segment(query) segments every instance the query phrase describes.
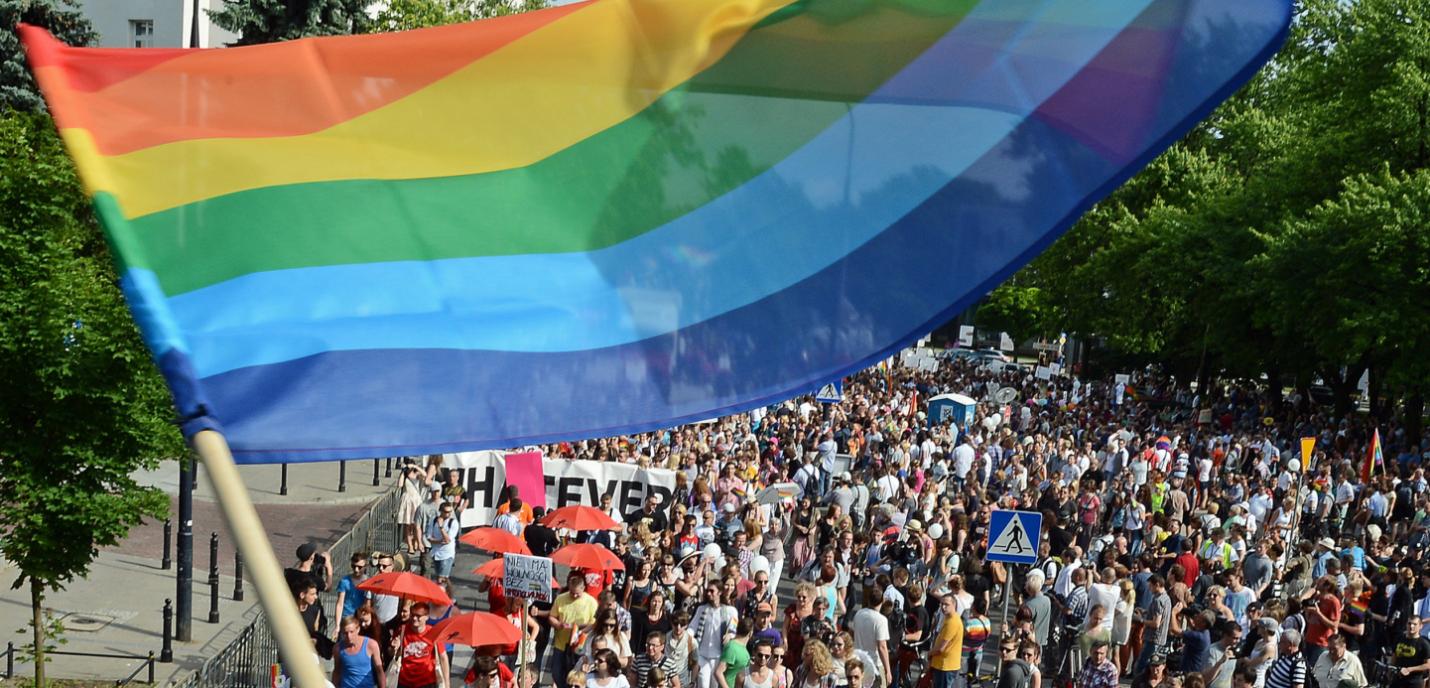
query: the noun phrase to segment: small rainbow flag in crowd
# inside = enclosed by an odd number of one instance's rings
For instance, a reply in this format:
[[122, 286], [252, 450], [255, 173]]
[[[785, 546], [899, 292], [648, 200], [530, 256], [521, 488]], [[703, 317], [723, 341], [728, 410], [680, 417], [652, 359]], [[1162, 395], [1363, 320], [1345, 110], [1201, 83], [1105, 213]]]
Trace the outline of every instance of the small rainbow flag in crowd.
[[1384, 464], [1383, 451], [1378, 429], [1376, 428], [1373, 433], [1361, 471], [1361, 482], [1366, 483], [1377, 470], [1384, 472]]
[[21, 28], [27, 55], [114, 249], [125, 295], [176, 401], [186, 432], [222, 429], [240, 462], [306, 461], [495, 448], [646, 431], [772, 403], [875, 364], [952, 318], [1039, 253], [1098, 201], [1173, 143], [1254, 74], [1279, 46], [1289, 25], [1291, 0], [590, 0], [512, 16], [402, 33], [330, 37], [209, 51], [69, 48], [36, 27]]

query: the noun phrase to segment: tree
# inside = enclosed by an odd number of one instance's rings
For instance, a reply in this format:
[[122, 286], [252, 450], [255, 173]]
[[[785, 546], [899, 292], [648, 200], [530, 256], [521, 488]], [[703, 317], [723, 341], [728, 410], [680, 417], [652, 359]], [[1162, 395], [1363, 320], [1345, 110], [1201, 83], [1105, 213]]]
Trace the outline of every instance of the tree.
[[1049, 334], [1052, 322], [1048, 316], [1048, 309], [1040, 287], [1023, 287], [1010, 280], [992, 291], [976, 312], [974, 320], [979, 329], [1006, 332], [1016, 343], [1034, 336]]
[[234, 45], [250, 45], [296, 39], [306, 37], [370, 33], [376, 26], [368, 11], [375, 0], [224, 0], [223, 8], [209, 11], [209, 15], [217, 25], [240, 36]]
[[1117, 354], [1169, 365], [1177, 373], [1201, 370], [1203, 382], [1219, 373], [1255, 379], [1266, 372], [1273, 397], [1280, 393], [1283, 371], [1304, 385], [1317, 375], [1336, 392], [1338, 414], [1350, 412], [1350, 395], [1361, 372], [1370, 368], [1379, 388], [1403, 395], [1405, 421], [1415, 442], [1430, 372], [1420, 330], [1425, 318], [1420, 269], [1405, 262], [1423, 254], [1423, 218], [1430, 217], [1421, 175], [1430, 167], [1430, 6], [1425, 0], [1305, 0], [1298, 5], [1289, 40], [1270, 65], [1147, 168], [1092, 209], [1065, 237], [1016, 275], [1012, 284], [1021, 290], [1037, 289], [1040, 306], [1061, 329], [1102, 338]]
[[158, 490], [138, 486], [130, 476], [138, 469], [155, 467], [159, 458], [183, 452], [168, 396], [148, 356], [117, 289], [115, 275], [88, 202], [48, 116], [11, 110], [0, 112], [0, 254], [0, 373], [7, 389], [0, 396], [0, 551], [20, 572], [12, 587], [29, 586], [32, 604], [37, 685], [44, 682], [45, 624], [41, 612], [45, 592], [61, 589], [77, 576], [85, 576], [100, 547], [117, 545], [145, 516], [162, 516], [168, 509], [168, 498]]
[[381, 31], [397, 31], [444, 25], [513, 14], [545, 7], [549, 3], [545, 0], [391, 0], [377, 15], [376, 22]]
[[80, 46], [92, 44], [98, 37], [91, 24], [77, 8], [77, 0], [0, 0], [0, 109], [9, 108], [30, 112], [44, 112], [46, 108], [26, 62], [16, 29], [20, 22], [45, 28], [59, 40], [69, 45]]
[[[1401, 389], [1409, 399], [1423, 398], [1430, 384], [1430, 273], [1425, 269], [1424, 256], [1430, 253], [1430, 170], [1393, 174], [1386, 170], [1374, 175], [1358, 175], [1346, 181], [1342, 193], [1288, 224], [1285, 232], [1275, 239], [1257, 265], [1277, 278], [1265, 281], [1266, 292], [1285, 319], [1275, 324], [1284, 337], [1296, 339], [1332, 366], [1323, 375], [1337, 393], [1338, 413], [1348, 412], [1349, 391], [1373, 358], [1382, 362], [1391, 384]], [[1419, 435], [1419, 412], [1405, 414], [1412, 437]], [[1349, 368], [1343, 377], [1339, 372], [1340, 364]]]

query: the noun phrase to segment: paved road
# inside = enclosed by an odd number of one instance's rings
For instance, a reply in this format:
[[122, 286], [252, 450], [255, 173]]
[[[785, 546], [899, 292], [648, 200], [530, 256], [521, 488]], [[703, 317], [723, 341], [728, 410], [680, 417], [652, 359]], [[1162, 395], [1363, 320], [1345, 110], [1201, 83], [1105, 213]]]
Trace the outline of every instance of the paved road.
[[[47, 595], [45, 603], [67, 625], [65, 651], [144, 655], [161, 649], [163, 602], [176, 594], [175, 570], [162, 570], [163, 522], [159, 520], [136, 527], [121, 545], [102, 550], [89, 575], [70, 584], [65, 590]], [[239, 467], [281, 564], [291, 564], [296, 546], [308, 540], [327, 545], [337, 539], [395, 479], [380, 478], [380, 487], [372, 487], [372, 462], [349, 462], [348, 491], [338, 492], [338, 469], [335, 463], [304, 464], [289, 466], [289, 495], [279, 495], [280, 469], [277, 465]], [[160, 664], [156, 677], [160, 686], [188, 674], [230, 641], [255, 613], [256, 593], [247, 585], [244, 602], [232, 602], [234, 565], [232, 541], [200, 469], [201, 478], [194, 499], [194, 533], [193, 642], [174, 644], [175, 664]], [[140, 665], [137, 660], [56, 656], [50, 664], [50, 677], [118, 680]], [[0, 586], [0, 635], [20, 643], [24, 638], [14, 632], [26, 628], [30, 605], [27, 591]], [[209, 624], [210, 589], [207, 583], [210, 534], [219, 533], [220, 623]], [[142, 484], [156, 486], [174, 495], [177, 491], [177, 463], [165, 462], [158, 470], [135, 475]], [[13, 581], [18, 572], [8, 562], [0, 561], [0, 580]], [[17, 664], [17, 675], [30, 676], [33, 667]], [[171, 513], [176, 512], [176, 497], [171, 497]]]

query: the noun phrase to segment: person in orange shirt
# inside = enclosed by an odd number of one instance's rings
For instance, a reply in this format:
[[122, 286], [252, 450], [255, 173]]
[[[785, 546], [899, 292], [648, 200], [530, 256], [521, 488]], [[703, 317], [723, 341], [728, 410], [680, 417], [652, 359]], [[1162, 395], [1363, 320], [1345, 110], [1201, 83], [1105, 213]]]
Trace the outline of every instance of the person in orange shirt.
[[[530, 526], [534, 520], [532, 508], [528, 503], [522, 500], [517, 516], [524, 526]], [[496, 515], [500, 515], [508, 513], [511, 509], [511, 498], [520, 498], [518, 486], [509, 486], [509, 501], [503, 503], [497, 508]]]

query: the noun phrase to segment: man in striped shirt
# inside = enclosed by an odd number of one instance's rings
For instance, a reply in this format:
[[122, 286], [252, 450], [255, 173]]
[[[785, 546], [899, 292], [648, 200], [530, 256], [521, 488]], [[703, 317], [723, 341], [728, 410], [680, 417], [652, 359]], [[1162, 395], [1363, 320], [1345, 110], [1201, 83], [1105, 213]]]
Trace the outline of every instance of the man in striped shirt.
[[1308, 673], [1306, 663], [1300, 651], [1301, 641], [1301, 634], [1294, 629], [1286, 629], [1281, 633], [1278, 659], [1273, 663], [1267, 673], [1265, 680], [1265, 688], [1306, 688]]
[[646, 688], [651, 668], [659, 667], [664, 671], [669, 681], [670, 688], [683, 688], [680, 683], [681, 668], [672, 656], [665, 653], [667, 639], [665, 633], [653, 632], [647, 636], [645, 651], [634, 658], [630, 664], [628, 680], [634, 688]]

